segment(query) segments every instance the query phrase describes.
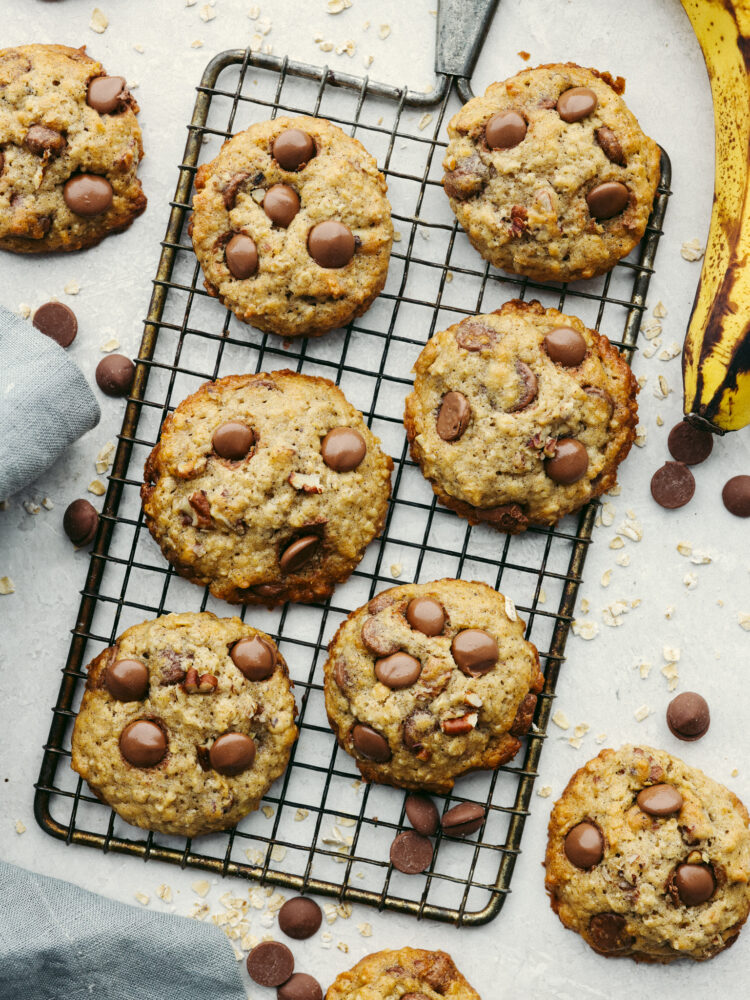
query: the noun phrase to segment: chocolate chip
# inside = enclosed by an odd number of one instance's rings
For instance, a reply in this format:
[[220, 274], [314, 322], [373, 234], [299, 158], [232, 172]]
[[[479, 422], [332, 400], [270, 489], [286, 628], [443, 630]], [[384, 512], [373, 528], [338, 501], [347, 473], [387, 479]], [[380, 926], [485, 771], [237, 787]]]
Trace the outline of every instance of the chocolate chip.
[[68, 306], [60, 302], [53, 301], [44, 304], [37, 309], [33, 316], [32, 324], [45, 335], [56, 341], [62, 347], [68, 347], [74, 340], [78, 330], [78, 326], [75, 314]]
[[385, 658], [378, 659], [375, 664], [375, 675], [380, 682], [390, 689], [397, 690], [412, 686], [418, 679], [422, 670], [422, 664], [418, 659], [402, 651], [398, 651]]
[[575, 483], [585, 476], [589, 463], [587, 450], [583, 444], [574, 438], [561, 438], [556, 443], [554, 456], [544, 461], [546, 475], [556, 483], [567, 485]]
[[96, 533], [99, 521], [98, 513], [91, 503], [83, 498], [74, 501], [67, 507], [63, 517], [63, 528], [67, 536], [76, 546], [83, 547], [92, 541]]
[[569, 861], [576, 867], [583, 870], [591, 869], [601, 861], [604, 851], [604, 843], [602, 835], [598, 827], [589, 821], [583, 821], [572, 828], [565, 837], [564, 846], [564, 852]]
[[261, 583], [250, 588], [253, 593], [265, 599], [273, 599], [279, 596], [284, 591], [284, 585], [277, 583]]
[[621, 166], [625, 164], [625, 159], [621, 145], [615, 133], [609, 127], [603, 126], [594, 130], [595, 139], [604, 153], [611, 162]]
[[410, 600], [406, 610], [406, 618], [411, 627], [427, 636], [432, 637], [442, 634], [446, 621], [446, 615], [442, 606], [437, 600], [427, 597], [420, 597]]
[[107, 396], [118, 397], [126, 396], [130, 392], [135, 374], [135, 365], [130, 359], [121, 354], [110, 354], [101, 360], [97, 366], [95, 374], [97, 385]]
[[291, 186], [284, 184], [275, 184], [269, 188], [265, 195], [262, 206], [266, 214], [273, 224], [285, 229], [288, 227], [300, 209], [300, 200], [298, 194]]
[[433, 858], [433, 846], [429, 839], [413, 830], [408, 830], [396, 836], [390, 848], [390, 860], [392, 865], [401, 872], [405, 874], [417, 874], [425, 871], [431, 863]]
[[227, 266], [232, 276], [239, 280], [243, 280], [255, 274], [258, 267], [258, 255], [255, 243], [250, 237], [244, 234], [236, 233], [228, 242], [225, 249], [225, 258]]
[[363, 643], [369, 651], [379, 657], [386, 657], [397, 652], [400, 647], [398, 641], [388, 636], [386, 625], [376, 617], [370, 617], [364, 623], [361, 634]]
[[245, 171], [239, 171], [232, 175], [229, 180], [221, 190], [223, 203], [227, 211], [231, 211], [235, 205], [238, 193], [250, 176], [249, 172]]
[[657, 784], [644, 788], [639, 792], [636, 800], [639, 808], [647, 814], [658, 817], [665, 817], [680, 811], [683, 804], [683, 798], [679, 791], [673, 786], [668, 784]]
[[521, 736], [527, 734], [532, 722], [537, 702], [537, 695], [532, 692], [528, 692], [524, 697], [518, 708], [512, 724], [508, 731], [511, 736]]
[[288, 981], [280, 986], [277, 991], [277, 1000], [322, 1000], [323, 994], [319, 982], [310, 975], [303, 973], [294, 973]]
[[485, 138], [487, 145], [490, 149], [505, 149], [515, 147], [524, 140], [527, 130], [527, 124], [524, 118], [517, 112], [511, 110], [494, 114], [488, 121], [485, 128]]
[[282, 572], [287, 573], [296, 572], [312, 558], [319, 548], [321, 539], [316, 535], [308, 535], [298, 539], [288, 546], [279, 559], [279, 564]]
[[450, 391], [443, 397], [436, 421], [436, 429], [440, 438], [448, 442], [458, 440], [463, 434], [468, 426], [471, 416], [471, 408], [466, 398], [462, 393], [455, 391]]
[[677, 509], [688, 503], [693, 497], [695, 490], [695, 479], [689, 468], [681, 462], [666, 462], [652, 477], [650, 486], [653, 499], [661, 506], [667, 509]]
[[353, 727], [352, 736], [354, 747], [361, 756], [377, 763], [385, 763], [391, 759], [392, 753], [385, 738], [371, 727], [365, 724], [359, 723]]
[[402, 739], [405, 746], [415, 752], [419, 752], [426, 737], [433, 733], [437, 727], [437, 719], [427, 708], [417, 708], [408, 715], [404, 721], [402, 729]]
[[553, 362], [564, 367], [576, 367], [583, 361], [587, 350], [587, 344], [580, 332], [572, 328], [563, 326], [553, 329], [544, 339], [544, 346], [548, 355]]
[[682, 421], [673, 427], [669, 434], [668, 441], [668, 449], [674, 459], [687, 465], [697, 465], [706, 460], [712, 452], [713, 444], [713, 434], [696, 427], [686, 421]]
[[317, 932], [321, 925], [322, 919], [322, 912], [320, 906], [313, 900], [308, 897], [298, 896], [287, 900], [278, 912], [278, 923], [281, 930], [288, 936], [297, 940], [307, 939]]
[[88, 86], [86, 102], [90, 107], [101, 114], [107, 114], [121, 110], [126, 106], [129, 95], [125, 78], [118, 76], [100, 76], [92, 79]]
[[233, 461], [239, 461], [247, 457], [255, 441], [255, 435], [252, 429], [242, 422], [238, 421], [229, 421], [217, 427], [212, 436], [212, 445], [213, 449], [219, 457]]
[[36, 155], [41, 156], [48, 153], [52, 156], [59, 154], [66, 147], [66, 138], [58, 131], [41, 124], [37, 124], [30, 127], [26, 135], [25, 144], [30, 151]]
[[128, 702], [142, 700], [147, 695], [149, 684], [149, 675], [148, 668], [141, 660], [130, 658], [117, 660], [109, 664], [105, 672], [104, 681], [105, 686], [114, 699], [119, 701]]
[[367, 446], [363, 436], [358, 430], [350, 427], [340, 426], [329, 431], [323, 439], [321, 445], [321, 456], [328, 467], [338, 472], [344, 472], [351, 471], [359, 466], [367, 453]]
[[481, 160], [478, 155], [475, 153], [459, 162], [454, 170], [445, 172], [443, 179], [443, 187], [448, 197], [461, 201], [469, 199], [479, 192], [488, 178], [490, 173], [489, 169]]
[[468, 676], [477, 677], [488, 672], [494, 668], [500, 655], [497, 643], [493, 636], [483, 630], [477, 629], [468, 629], [457, 633], [452, 641], [451, 650], [454, 659], [461, 671]]
[[707, 702], [700, 694], [693, 692], [684, 692], [673, 698], [668, 707], [666, 717], [669, 728], [673, 735], [682, 741], [694, 741], [699, 739], [708, 731], [710, 724], [710, 712]]
[[716, 883], [712, 868], [708, 865], [686, 863], [678, 866], [673, 879], [676, 890], [682, 903], [687, 906], [696, 906], [710, 899], [714, 892]]
[[432, 799], [423, 794], [412, 794], [407, 797], [405, 804], [405, 811], [407, 817], [416, 831], [424, 836], [434, 836], [439, 824], [439, 814], [436, 806]]
[[466, 319], [459, 324], [455, 335], [458, 346], [470, 352], [479, 352], [492, 346], [497, 339], [497, 333], [493, 328], [473, 319]]
[[574, 87], [563, 92], [558, 99], [556, 107], [561, 118], [566, 122], [570, 123], [577, 122], [595, 111], [598, 105], [597, 95], [590, 89], [585, 87]]
[[722, 499], [725, 506], [728, 511], [738, 517], [750, 517], [750, 475], [739, 475], [728, 480], [722, 491]]
[[308, 252], [314, 261], [321, 267], [328, 269], [336, 269], [345, 267], [352, 259], [356, 250], [355, 238], [348, 226], [332, 219], [316, 224], [309, 232], [307, 243]]
[[273, 156], [282, 168], [289, 171], [296, 171], [304, 167], [316, 154], [315, 144], [311, 136], [306, 132], [297, 128], [291, 128], [280, 133], [274, 141], [272, 150]]
[[520, 380], [520, 392], [518, 401], [506, 411], [509, 412], [519, 412], [527, 407], [536, 399], [538, 390], [538, 381], [536, 375], [528, 365], [520, 360], [516, 360], [515, 366], [516, 372]]
[[260, 636], [256, 635], [243, 638], [233, 645], [230, 652], [230, 656], [233, 662], [247, 679], [253, 681], [259, 681], [267, 679], [273, 674], [276, 662], [276, 653], [270, 642]]
[[458, 836], [465, 836], [474, 833], [482, 826], [485, 816], [485, 808], [477, 803], [463, 802], [449, 809], [442, 817], [441, 822], [442, 828], [447, 834]]
[[591, 215], [597, 219], [608, 219], [622, 212], [628, 204], [629, 198], [628, 188], [622, 183], [614, 181], [600, 184], [591, 189], [586, 198]]
[[159, 763], [165, 756], [167, 749], [167, 742], [164, 732], [156, 723], [145, 720], [138, 720], [131, 723], [124, 728], [120, 736], [119, 745], [122, 756], [132, 765], [138, 767], [150, 767]]
[[269, 987], [278, 987], [290, 979], [294, 969], [294, 958], [289, 948], [281, 942], [269, 941], [263, 941], [249, 952], [246, 962], [247, 971], [253, 981], [262, 986]]
[[626, 933], [626, 919], [621, 915], [610, 912], [594, 914], [589, 923], [589, 934], [591, 935], [593, 947], [600, 952], [607, 953], [618, 951], [628, 947], [632, 940]]
[[256, 747], [254, 741], [247, 735], [236, 732], [230, 732], [224, 734], [214, 741], [209, 752], [209, 757], [211, 765], [218, 773], [229, 776], [236, 776], [251, 767], [256, 755]]
[[84, 217], [94, 217], [106, 212], [112, 204], [113, 196], [112, 186], [106, 178], [95, 174], [84, 174], [73, 175], [65, 184], [63, 190], [63, 198], [71, 212]]

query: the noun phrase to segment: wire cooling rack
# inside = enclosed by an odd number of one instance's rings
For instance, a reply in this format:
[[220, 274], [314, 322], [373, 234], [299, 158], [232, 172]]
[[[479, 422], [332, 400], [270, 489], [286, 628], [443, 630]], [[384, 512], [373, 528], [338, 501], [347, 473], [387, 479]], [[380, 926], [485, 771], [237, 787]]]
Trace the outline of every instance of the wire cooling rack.
[[[419, 94], [248, 51], [231, 51], [216, 57], [207, 67], [198, 92], [130, 398], [37, 787], [35, 808], [38, 821], [47, 832], [70, 843], [179, 864], [459, 924], [482, 924], [497, 915], [509, 890], [597, 505], [551, 529], [533, 529], [515, 538], [470, 525], [440, 506], [408, 454], [401, 417], [411, 366], [428, 337], [463, 316], [492, 310], [511, 297], [537, 297], [546, 305], [569, 310], [610, 337], [630, 358], [635, 345], [669, 192], [670, 166], [665, 154], [654, 212], [641, 246], [603, 278], [570, 286], [536, 283], [506, 275], [482, 262], [454, 221], [440, 184], [446, 120], [470, 94], [467, 80], [440, 74], [435, 92]], [[90, 793], [70, 767], [70, 732], [84, 685], [84, 665], [128, 626], [168, 611], [211, 610], [223, 616], [238, 611], [174, 575], [143, 524], [138, 495], [143, 464], [169, 411], [206, 380], [232, 373], [287, 368], [335, 378], [395, 459], [392, 499], [384, 535], [370, 546], [356, 572], [325, 604], [247, 610], [248, 620], [275, 636], [295, 681], [301, 734], [288, 769], [268, 793], [263, 808], [226, 833], [191, 840], [145, 832], [128, 825]], [[438, 834], [433, 864], [425, 875], [405, 876], [388, 865], [392, 836], [406, 827], [403, 792], [360, 782], [353, 761], [338, 748], [326, 721], [321, 683], [327, 643], [347, 613], [393, 583], [400, 565], [399, 582], [454, 577], [482, 580], [510, 595], [527, 622], [527, 637], [539, 647], [546, 677], [533, 729], [517, 759], [493, 772], [463, 777], [441, 808], [466, 800], [487, 803], [487, 819], [479, 835], [466, 840]], [[359, 138], [376, 158], [387, 179], [397, 232], [386, 289], [366, 314], [346, 329], [318, 339], [286, 342], [243, 325], [203, 290], [201, 273], [186, 231], [194, 173], [232, 133], [279, 113], [322, 115]]]

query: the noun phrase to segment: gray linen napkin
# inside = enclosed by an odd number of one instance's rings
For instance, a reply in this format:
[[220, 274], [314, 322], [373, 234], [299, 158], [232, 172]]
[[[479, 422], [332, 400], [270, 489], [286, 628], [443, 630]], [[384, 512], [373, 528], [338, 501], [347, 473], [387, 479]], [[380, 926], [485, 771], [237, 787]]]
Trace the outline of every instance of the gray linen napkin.
[[158, 1000], [247, 1000], [232, 947], [220, 928], [193, 920], [120, 904], [57, 879], [42, 876], [0, 861], [0, 997], [9, 1000]]
[[97, 424], [100, 418], [99, 406], [82, 372], [61, 347], [26, 321], [0, 306], [0, 500], [5, 500], [41, 475], [71, 443]]

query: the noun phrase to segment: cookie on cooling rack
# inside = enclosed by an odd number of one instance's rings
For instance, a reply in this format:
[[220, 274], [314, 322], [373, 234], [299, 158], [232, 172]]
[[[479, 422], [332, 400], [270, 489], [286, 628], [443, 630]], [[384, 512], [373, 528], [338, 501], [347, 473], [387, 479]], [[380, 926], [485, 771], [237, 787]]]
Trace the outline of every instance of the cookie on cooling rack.
[[615, 485], [617, 468], [631, 448], [637, 422], [636, 383], [629, 366], [609, 341], [572, 316], [542, 307], [540, 303], [511, 300], [491, 314], [471, 317], [431, 337], [416, 361], [414, 391], [406, 398], [405, 425], [412, 453], [441, 502], [474, 524], [484, 521], [507, 533], [519, 533], [532, 524], [551, 525]]
[[140, 129], [136, 117], [138, 107], [122, 76], [107, 76], [101, 64], [86, 55], [85, 48], [75, 49], [60, 45], [35, 44], [0, 50], [0, 248], [19, 253], [79, 250], [96, 244], [108, 234], [125, 229], [147, 206], [136, 172], [143, 153]]
[[88, 665], [88, 680], [72, 737], [72, 767], [87, 781], [94, 793], [131, 824], [155, 831], [190, 836], [226, 829], [257, 808], [271, 784], [285, 769], [297, 734], [295, 705], [286, 663], [270, 637], [236, 618], [220, 619], [210, 613], [171, 614], [131, 627]]
[[380, 998], [400, 998], [404, 1000], [440, 1000], [445, 997], [455, 1000], [480, 1000], [479, 996], [457, 969], [451, 957], [446, 952], [422, 950], [406, 947], [399, 950], [382, 951], [368, 955], [350, 970], [339, 975], [326, 993], [326, 1000], [360, 1000]]
[[453, 118], [447, 127], [450, 139], [445, 156], [443, 184], [453, 210], [476, 250], [498, 268], [540, 280], [567, 281], [590, 278], [610, 269], [633, 249], [644, 234], [660, 175], [660, 149], [644, 132], [622, 98], [624, 80], [568, 63], [539, 66], [488, 87], [484, 95], [471, 99]]
[[149, 530], [176, 571], [198, 585], [207, 585], [215, 596], [233, 603], [277, 605], [289, 600], [307, 602], [323, 599], [354, 570], [370, 541], [382, 530], [388, 505], [392, 461], [338, 387], [329, 380], [288, 371], [230, 376], [205, 384], [181, 403], [163, 425], [160, 439], [146, 462], [142, 499]]
[[524, 626], [511, 602], [484, 583], [446, 579], [429, 583], [403, 585], [386, 590], [347, 617], [332, 640], [323, 674], [328, 719], [341, 747], [354, 757], [363, 778], [406, 788], [448, 793], [457, 777], [475, 769], [493, 769], [511, 759], [522, 745], [519, 738], [528, 731], [543, 682], [536, 647], [524, 639]]
[[553, 908], [565, 926], [578, 932], [593, 949], [607, 956], [628, 956], [638, 961], [668, 963], [683, 956], [705, 961], [733, 943], [750, 911], [750, 835], [747, 810], [731, 791], [664, 751], [626, 745], [619, 750], [606, 749], [574, 774], [551, 814], [546, 859], [546, 886]]
[[201, 166], [196, 176], [191, 235], [209, 293], [218, 297], [238, 318], [263, 330], [286, 336], [316, 336], [346, 324], [366, 311], [385, 285], [393, 234], [386, 182], [375, 161], [361, 143], [324, 119], [303, 116], [256, 123], [227, 142], [214, 160]]

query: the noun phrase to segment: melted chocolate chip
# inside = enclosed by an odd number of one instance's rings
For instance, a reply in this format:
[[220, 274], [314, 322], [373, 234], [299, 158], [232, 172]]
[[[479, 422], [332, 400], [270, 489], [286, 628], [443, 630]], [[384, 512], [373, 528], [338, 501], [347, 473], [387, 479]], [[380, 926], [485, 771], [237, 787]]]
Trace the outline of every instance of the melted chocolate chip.
[[36, 155], [41, 156], [47, 154], [54, 156], [60, 153], [66, 146], [66, 139], [59, 131], [40, 124], [30, 126], [25, 139], [25, 144], [30, 151]]
[[149, 675], [148, 668], [141, 660], [130, 658], [113, 661], [107, 667], [104, 677], [105, 686], [114, 699], [124, 702], [140, 701], [147, 695], [149, 684]]
[[479, 192], [488, 178], [490, 173], [489, 169], [481, 160], [477, 154], [473, 154], [459, 162], [454, 170], [445, 172], [443, 179], [443, 187], [448, 197], [461, 201], [469, 199]]
[[273, 155], [279, 165], [284, 169], [290, 171], [297, 171], [303, 168], [316, 154], [315, 142], [308, 133], [298, 128], [292, 128], [281, 132], [273, 142]]
[[572, 438], [562, 438], [557, 441], [554, 456], [545, 461], [545, 471], [548, 477], [558, 484], [568, 485], [576, 482], [584, 477], [588, 469], [589, 460], [585, 446], [577, 440]]
[[590, 190], [586, 198], [591, 215], [596, 219], [603, 220], [611, 218], [624, 210], [629, 201], [629, 192], [627, 187], [619, 182], [614, 181], [601, 183]]
[[466, 836], [475, 832], [482, 826], [485, 816], [485, 808], [477, 803], [463, 802], [451, 808], [442, 816], [441, 823], [443, 830], [450, 835], [459, 836]]
[[125, 78], [118, 76], [100, 76], [92, 79], [88, 86], [86, 102], [91, 108], [101, 114], [110, 114], [123, 109], [127, 104], [129, 96]]
[[646, 787], [639, 792], [636, 800], [639, 808], [644, 812], [655, 817], [665, 817], [680, 811], [683, 804], [683, 798], [679, 791], [673, 786], [668, 784], [657, 784]]
[[470, 352], [480, 352], [492, 346], [497, 339], [497, 332], [491, 327], [474, 319], [468, 319], [461, 322], [458, 327], [455, 335], [458, 346]]
[[443, 398], [436, 420], [436, 429], [440, 438], [448, 442], [458, 440], [464, 433], [471, 419], [471, 408], [466, 398], [462, 393], [455, 391], [449, 391]]
[[63, 530], [76, 547], [82, 547], [89, 544], [95, 537], [99, 521], [98, 513], [91, 503], [84, 499], [79, 499], [72, 502], [67, 508], [63, 517]]
[[410, 600], [406, 610], [406, 618], [411, 627], [427, 636], [432, 637], [442, 634], [445, 627], [446, 617], [443, 607], [437, 600], [427, 597], [420, 597]]
[[100, 389], [107, 395], [113, 397], [124, 397], [130, 392], [135, 374], [135, 365], [130, 359], [121, 354], [110, 354], [101, 360], [97, 366], [95, 373], [96, 382]]
[[280, 909], [278, 915], [278, 923], [281, 930], [288, 936], [297, 940], [304, 940], [315, 934], [321, 926], [322, 918], [322, 912], [320, 906], [313, 900], [308, 897], [298, 896], [287, 900]]
[[63, 190], [63, 198], [70, 211], [83, 217], [95, 217], [107, 211], [112, 204], [113, 196], [112, 186], [106, 178], [99, 175], [82, 173], [73, 176], [65, 184]]
[[225, 248], [225, 258], [227, 266], [232, 276], [239, 280], [243, 280], [255, 274], [258, 267], [258, 255], [255, 243], [250, 237], [244, 234], [238, 233], [231, 237]]
[[557, 110], [561, 118], [566, 122], [571, 123], [576, 122], [586, 117], [595, 111], [598, 105], [598, 99], [596, 95], [590, 88], [582, 87], [574, 87], [562, 93], [557, 102]]
[[392, 866], [405, 874], [417, 874], [425, 871], [432, 862], [433, 854], [432, 842], [426, 837], [413, 830], [408, 830], [396, 836], [390, 848], [390, 858]]
[[416, 831], [424, 836], [433, 836], [437, 831], [439, 823], [439, 814], [436, 806], [432, 799], [423, 794], [410, 794], [407, 798], [405, 804], [405, 811], [407, 817]]
[[591, 869], [601, 861], [604, 851], [604, 842], [599, 828], [591, 822], [583, 821], [571, 829], [565, 837], [564, 849], [567, 859], [576, 867], [583, 870]]
[[288, 546], [280, 557], [279, 564], [282, 572], [287, 573], [296, 572], [313, 558], [320, 545], [321, 539], [316, 535], [308, 535], [298, 539]]
[[508, 409], [508, 412], [518, 412], [526, 408], [536, 399], [538, 391], [538, 381], [536, 376], [532, 369], [525, 363], [517, 359], [515, 365], [516, 372], [520, 380], [520, 388], [519, 399], [513, 406]]
[[609, 953], [623, 950], [628, 947], [632, 940], [626, 933], [626, 919], [622, 915], [611, 912], [594, 914], [589, 923], [589, 931], [594, 949], [603, 953]]
[[234, 208], [239, 191], [251, 175], [246, 171], [240, 171], [232, 175], [229, 180], [222, 189], [222, 198], [226, 209], [230, 211]]
[[402, 651], [398, 651], [385, 658], [378, 659], [375, 664], [375, 675], [380, 682], [390, 689], [397, 690], [409, 687], [418, 680], [422, 670], [422, 664], [418, 659]]
[[159, 726], [153, 722], [145, 720], [137, 720], [126, 726], [121, 733], [119, 744], [122, 755], [131, 765], [144, 768], [156, 765], [164, 758], [167, 750], [167, 742], [165, 734]]
[[254, 741], [247, 735], [236, 732], [232, 732], [224, 734], [214, 741], [209, 752], [210, 765], [219, 773], [228, 776], [236, 776], [251, 767], [256, 755], [256, 747]]
[[658, 504], [666, 509], [677, 509], [687, 504], [693, 497], [695, 490], [695, 480], [693, 474], [685, 464], [678, 462], [666, 462], [652, 477], [650, 487], [653, 498]]
[[276, 651], [269, 641], [258, 635], [242, 638], [231, 647], [230, 656], [233, 662], [247, 679], [253, 681], [260, 681], [268, 679], [274, 672], [276, 661]]
[[694, 741], [699, 739], [708, 731], [710, 724], [710, 712], [706, 700], [699, 694], [695, 692], [683, 692], [674, 698], [670, 703], [667, 710], [667, 722], [670, 730], [674, 736], [683, 741]]
[[556, 327], [544, 339], [544, 346], [548, 355], [553, 362], [564, 367], [577, 367], [583, 360], [587, 350], [587, 344], [580, 332], [569, 327]]
[[363, 435], [357, 430], [351, 427], [341, 426], [333, 429], [326, 434], [321, 444], [321, 456], [326, 465], [337, 472], [346, 472], [351, 471], [359, 466], [366, 455], [367, 447]]
[[349, 227], [340, 222], [332, 220], [327, 220], [316, 225], [310, 230], [307, 243], [308, 252], [314, 261], [321, 267], [327, 269], [336, 269], [345, 267], [352, 259], [356, 248], [355, 239]]
[[300, 200], [297, 193], [291, 186], [284, 184], [275, 184], [268, 189], [263, 200], [263, 208], [266, 214], [273, 224], [285, 229], [290, 225], [300, 208]]
[[452, 655], [460, 670], [468, 676], [477, 677], [492, 670], [496, 665], [499, 655], [499, 651], [497, 643], [493, 636], [481, 629], [468, 629], [457, 633], [452, 642], [451, 647]]
[[252, 429], [240, 421], [229, 421], [219, 426], [214, 432], [212, 438], [212, 447], [216, 454], [222, 458], [233, 461], [240, 461], [247, 457], [255, 441], [255, 435]]
[[377, 763], [384, 763], [390, 760], [392, 755], [389, 745], [385, 738], [371, 727], [362, 723], [358, 723], [353, 727], [352, 738], [355, 749], [362, 757]]
[[521, 143], [526, 136], [527, 124], [524, 118], [517, 112], [510, 110], [495, 114], [488, 121], [485, 128], [485, 138], [487, 145], [490, 149], [505, 149], [514, 147]]

